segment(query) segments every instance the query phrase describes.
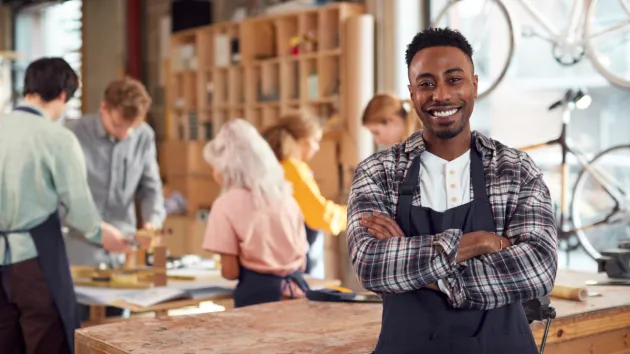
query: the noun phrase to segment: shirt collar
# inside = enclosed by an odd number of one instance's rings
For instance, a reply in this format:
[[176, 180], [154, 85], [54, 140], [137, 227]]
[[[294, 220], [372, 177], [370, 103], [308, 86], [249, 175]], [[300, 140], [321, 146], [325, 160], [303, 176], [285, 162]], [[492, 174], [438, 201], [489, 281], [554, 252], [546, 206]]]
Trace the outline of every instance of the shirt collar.
[[97, 114], [94, 120], [94, 125], [95, 131], [98, 137], [104, 138], [109, 137], [109, 136], [103, 124], [101, 115]]
[[[102, 116], [99, 114], [97, 114], [94, 120], [94, 125], [95, 131], [97, 136], [101, 138], [105, 138], [115, 143], [119, 142], [121, 141], [112, 136], [107, 132], [105, 128], [102, 120]], [[132, 130], [129, 134], [129, 136], [133, 135], [134, 131]]]
[[[413, 134], [404, 142], [405, 146], [405, 153], [410, 153], [415, 150], [419, 150], [421, 152], [425, 150], [425, 145], [424, 140], [422, 136], [422, 129]], [[485, 136], [477, 131], [473, 131], [472, 135], [475, 140], [476, 148], [481, 152], [485, 154], [487, 152], [494, 152], [496, 148], [493, 140]]]
[[22, 102], [17, 106], [28, 107], [33, 109], [36, 111], [41, 114], [43, 118], [50, 119], [51, 119], [51, 117], [47, 115], [47, 113], [40, 107], [29, 103], [23, 102]]

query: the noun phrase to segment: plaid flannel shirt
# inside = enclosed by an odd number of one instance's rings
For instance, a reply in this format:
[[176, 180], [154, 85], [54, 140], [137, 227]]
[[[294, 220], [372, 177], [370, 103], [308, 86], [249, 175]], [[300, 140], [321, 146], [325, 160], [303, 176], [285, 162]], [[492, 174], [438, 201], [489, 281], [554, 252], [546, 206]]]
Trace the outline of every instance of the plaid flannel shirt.
[[[458, 229], [450, 229], [436, 235], [416, 235], [380, 240], [371, 235], [359, 223], [361, 215], [378, 211], [392, 218], [396, 216], [398, 189], [412, 160], [425, 150], [421, 131], [412, 135], [408, 140], [389, 149], [375, 153], [357, 165], [349, 197], [347, 238], [351, 261], [361, 283], [366, 289], [382, 294], [401, 293], [416, 290], [441, 279], [449, 292], [449, 301], [453, 307], [469, 309], [490, 309], [516, 302], [523, 302], [550, 293], [554, 283], [557, 269], [557, 230], [549, 191], [542, 178], [542, 173], [526, 153], [508, 147], [477, 132], [473, 132], [477, 148], [482, 155], [487, 193], [493, 211], [497, 234], [508, 238], [513, 245], [498, 252], [479, 256], [460, 263], [455, 263], [462, 231]], [[412, 205], [420, 206], [420, 186], [416, 187]]]

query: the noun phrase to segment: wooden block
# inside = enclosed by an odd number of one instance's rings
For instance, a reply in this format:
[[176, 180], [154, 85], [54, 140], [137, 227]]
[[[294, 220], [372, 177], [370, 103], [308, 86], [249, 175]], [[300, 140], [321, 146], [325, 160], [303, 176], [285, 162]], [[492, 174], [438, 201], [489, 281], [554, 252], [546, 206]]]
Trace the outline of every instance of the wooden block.
[[166, 248], [163, 246], [157, 246], [154, 250], [153, 255], [153, 259], [154, 277], [153, 282], [154, 286], [167, 286], [166, 263]]
[[125, 261], [122, 268], [125, 269], [133, 269], [137, 268], [137, 257], [136, 250], [128, 250], [126, 251], [125, 252]]

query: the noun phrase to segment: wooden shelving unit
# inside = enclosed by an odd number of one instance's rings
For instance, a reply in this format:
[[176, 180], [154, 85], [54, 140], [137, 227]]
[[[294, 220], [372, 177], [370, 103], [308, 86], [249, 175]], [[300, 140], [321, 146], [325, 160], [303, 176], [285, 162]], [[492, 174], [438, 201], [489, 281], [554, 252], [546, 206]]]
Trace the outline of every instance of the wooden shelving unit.
[[261, 129], [273, 124], [279, 115], [289, 110], [300, 108], [310, 108], [319, 115], [323, 123], [336, 114], [343, 115], [343, 97], [352, 84], [344, 81], [343, 66], [347, 56], [342, 49], [344, 44], [344, 21], [350, 17], [365, 12], [362, 5], [348, 3], [336, 3], [304, 12], [252, 18], [239, 22], [222, 23], [174, 34], [172, 38], [172, 54], [170, 63], [167, 123], [169, 140], [209, 140], [226, 120], [233, 118], [244, 118]]
[[[182, 217], [196, 220], [189, 226], [190, 244], [200, 245], [205, 223], [196, 217], [201, 209], [208, 209], [220, 191], [211, 178], [211, 171], [202, 158], [202, 149], [206, 142], [214, 137], [221, 125], [231, 118], [244, 118], [261, 130], [275, 122], [281, 114], [296, 109], [305, 108], [313, 110], [321, 119], [325, 132], [320, 151], [310, 163], [323, 195], [327, 198], [344, 203], [358, 158], [361, 144], [360, 129], [361, 112], [373, 94], [374, 85], [373, 20], [360, 4], [339, 2], [302, 12], [252, 18], [237, 22], [226, 22], [175, 33], [171, 38], [170, 58], [165, 64], [166, 107], [165, 112], [166, 141], [160, 142], [160, 167], [170, 186], [183, 192], [188, 200], [188, 216]], [[326, 257], [331, 263], [327, 276], [334, 276], [340, 258], [336, 239], [326, 238]]]

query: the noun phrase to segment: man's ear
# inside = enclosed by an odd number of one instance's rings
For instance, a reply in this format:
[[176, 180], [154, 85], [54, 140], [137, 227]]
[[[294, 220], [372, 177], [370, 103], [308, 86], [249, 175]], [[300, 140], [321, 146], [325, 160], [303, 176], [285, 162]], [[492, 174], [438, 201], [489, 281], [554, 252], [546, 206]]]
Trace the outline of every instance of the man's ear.
[[64, 91], [62, 91], [58, 97], [58, 99], [65, 103], [67, 102], [67, 93]]
[[477, 99], [478, 95], [478, 76], [476, 75], [473, 76], [474, 95], [474, 99]]

